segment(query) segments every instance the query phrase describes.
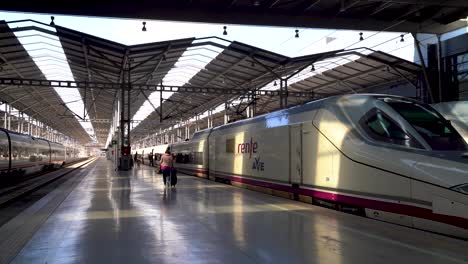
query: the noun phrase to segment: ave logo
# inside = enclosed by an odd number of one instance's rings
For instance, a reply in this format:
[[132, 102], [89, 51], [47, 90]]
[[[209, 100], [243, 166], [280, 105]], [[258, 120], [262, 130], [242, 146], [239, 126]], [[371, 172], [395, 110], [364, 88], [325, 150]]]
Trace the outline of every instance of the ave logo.
[[260, 161], [260, 157], [256, 158], [255, 158], [253, 163], [252, 165], [252, 169], [255, 170], [260, 171], [264, 171], [264, 162]]

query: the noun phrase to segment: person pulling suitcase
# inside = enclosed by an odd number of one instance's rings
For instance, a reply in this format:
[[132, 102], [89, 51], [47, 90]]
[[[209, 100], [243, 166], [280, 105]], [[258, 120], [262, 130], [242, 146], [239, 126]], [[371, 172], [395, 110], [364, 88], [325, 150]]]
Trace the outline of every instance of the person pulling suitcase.
[[167, 149], [165, 153], [161, 156], [160, 165], [163, 175], [163, 179], [164, 185], [166, 185], [168, 178], [169, 180], [169, 184], [174, 188], [177, 183], [177, 173], [175, 168], [174, 167], [174, 160], [169, 149]]

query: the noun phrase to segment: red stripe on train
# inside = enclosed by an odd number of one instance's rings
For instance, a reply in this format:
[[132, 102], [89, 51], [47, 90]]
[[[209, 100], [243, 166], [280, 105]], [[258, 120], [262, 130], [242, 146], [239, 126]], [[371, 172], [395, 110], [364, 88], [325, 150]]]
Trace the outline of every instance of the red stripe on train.
[[468, 229], [468, 219], [460, 217], [437, 214], [432, 212], [432, 210], [411, 205], [401, 204], [351, 196], [349, 195], [337, 194], [324, 191], [313, 190], [301, 188], [293, 188], [289, 186], [267, 182], [254, 180], [232, 175], [222, 172], [222, 174], [218, 173], [215, 174], [216, 177], [224, 178], [233, 181], [282, 191], [299, 194], [312, 197], [361, 207], [366, 208], [388, 212], [420, 218], [444, 223], [467, 229]]

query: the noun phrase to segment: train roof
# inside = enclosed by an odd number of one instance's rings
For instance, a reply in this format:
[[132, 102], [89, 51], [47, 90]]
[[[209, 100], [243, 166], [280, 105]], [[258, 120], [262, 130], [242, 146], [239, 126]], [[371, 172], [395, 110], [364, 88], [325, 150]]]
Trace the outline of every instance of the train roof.
[[10, 135], [14, 135], [20, 137], [27, 137], [27, 138], [35, 140], [49, 142], [47, 143], [59, 145], [63, 146], [63, 144], [56, 142], [50, 141], [46, 139], [36, 137], [26, 134], [21, 133], [8, 130], [4, 128], [0, 128], [0, 131], [4, 131], [6, 133]]
[[[292, 115], [306, 112], [322, 108], [323, 105], [332, 104], [345, 99], [375, 98], [375, 99], [384, 97], [413, 102], [420, 103], [416, 100], [409, 98], [400, 96], [383, 94], [349, 94], [345, 95], [339, 95], [325, 98], [305, 103], [305, 104], [296, 106], [257, 116], [253, 118], [241, 120], [231, 123], [220, 126], [212, 129], [214, 131], [222, 130], [235, 127], [263, 121], [271, 118], [275, 118], [284, 115]], [[197, 140], [200, 138], [194, 136], [191, 140]], [[199, 132], [207, 133], [205, 131], [209, 129], [204, 130]]]

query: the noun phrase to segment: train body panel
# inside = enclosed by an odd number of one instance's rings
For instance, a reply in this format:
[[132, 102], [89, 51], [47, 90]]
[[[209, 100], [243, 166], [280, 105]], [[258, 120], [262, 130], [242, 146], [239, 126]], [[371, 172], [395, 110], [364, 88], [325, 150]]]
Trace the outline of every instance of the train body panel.
[[160, 159], [161, 155], [165, 153], [165, 152], [169, 146], [168, 144], [161, 144], [163, 145], [152, 146], [144, 148], [140, 148], [133, 151], [134, 155], [137, 155], [137, 158], [142, 161], [143, 164], [150, 164], [149, 159], [149, 155], [153, 155], [154, 161], [154, 167]]
[[171, 150], [175, 155], [175, 165], [180, 172], [193, 175], [200, 177], [206, 177], [207, 173], [208, 155], [204, 155], [207, 153], [208, 149], [207, 141], [202, 138], [198, 140], [172, 145]]
[[66, 155], [65, 151], [66, 151], [64, 146], [60, 144], [52, 142], [49, 142], [50, 146], [51, 162], [51, 163], [54, 168], [58, 168], [64, 165], [66, 160]]
[[[196, 133], [191, 141], [172, 145], [173, 154], [189, 155], [196, 152], [196, 146], [203, 146], [203, 164], [196, 165], [213, 179], [232, 182], [232, 184], [286, 197], [293, 198], [382, 220], [467, 238], [468, 222], [468, 160], [462, 156], [466, 149], [463, 140], [445, 120], [434, 110], [413, 100], [395, 96], [377, 95], [351, 95], [335, 97], [245, 120]], [[189, 165], [178, 162], [175, 166], [183, 169]]]
[[2, 176], [13, 177], [31, 174], [50, 168], [58, 168], [67, 162], [72, 162], [79, 158], [68, 156], [68, 150], [61, 144], [48, 141], [43, 139], [35, 138], [31, 136], [0, 129], [0, 172]]
[[1, 175], [7, 174], [9, 169], [10, 163], [10, 154], [9, 137], [6, 131], [2, 130], [0, 130], [0, 171]]

